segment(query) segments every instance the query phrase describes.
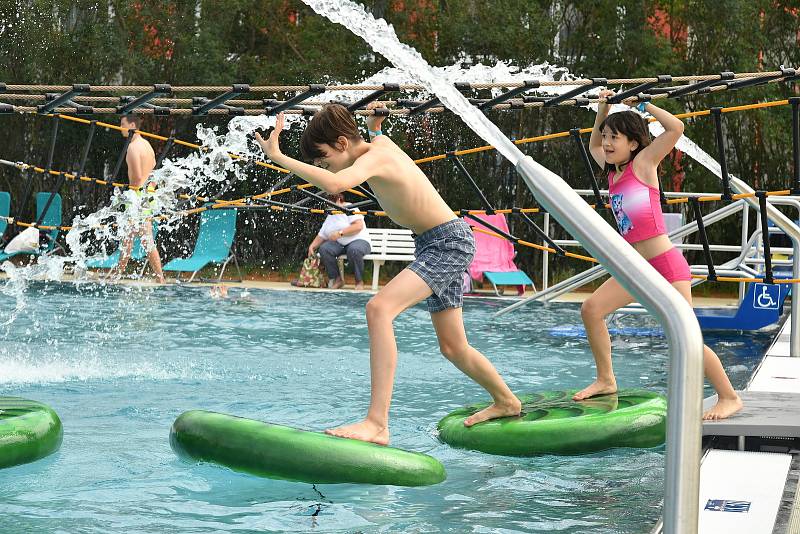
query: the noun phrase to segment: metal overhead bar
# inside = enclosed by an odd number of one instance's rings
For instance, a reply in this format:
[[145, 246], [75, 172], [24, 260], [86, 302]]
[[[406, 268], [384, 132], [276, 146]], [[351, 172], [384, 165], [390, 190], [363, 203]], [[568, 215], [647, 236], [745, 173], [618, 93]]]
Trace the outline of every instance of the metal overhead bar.
[[[205, 115], [209, 111], [223, 106], [226, 101], [237, 96], [250, 92], [250, 86], [247, 84], [234, 84], [229, 91], [220, 95], [215, 98], [211, 99], [204, 103], [192, 107], [192, 115]], [[237, 110], [242, 108], [232, 108]]]

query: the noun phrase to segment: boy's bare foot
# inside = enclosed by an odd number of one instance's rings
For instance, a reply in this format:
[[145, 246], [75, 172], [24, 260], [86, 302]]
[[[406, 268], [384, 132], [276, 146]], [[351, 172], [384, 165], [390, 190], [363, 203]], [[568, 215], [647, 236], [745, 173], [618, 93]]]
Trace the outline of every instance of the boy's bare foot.
[[355, 285], [355, 290], [364, 290], [364, 283], [362, 282], [357, 282]]
[[505, 417], [518, 416], [521, 412], [521, 402], [515, 396], [513, 400], [503, 404], [493, 403], [488, 407], [472, 415], [464, 420], [464, 425], [470, 427], [474, 425], [488, 420]]
[[359, 440], [374, 443], [385, 446], [389, 444], [389, 432], [387, 427], [380, 426], [368, 420], [332, 429], [325, 430], [325, 434], [346, 438]]
[[719, 398], [717, 403], [703, 414], [703, 420], [719, 420], [724, 419], [738, 412], [743, 406], [743, 404], [741, 400], [737, 395], [735, 399], [725, 399]]
[[617, 393], [617, 385], [614, 379], [610, 382], [597, 380], [595, 382], [575, 394], [571, 399], [578, 401], [594, 396], [599, 395]]
[[339, 289], [343, 287], [344, 285], [344, 281], [341, 277], [337, 277], [331, 286], [331, 289]]

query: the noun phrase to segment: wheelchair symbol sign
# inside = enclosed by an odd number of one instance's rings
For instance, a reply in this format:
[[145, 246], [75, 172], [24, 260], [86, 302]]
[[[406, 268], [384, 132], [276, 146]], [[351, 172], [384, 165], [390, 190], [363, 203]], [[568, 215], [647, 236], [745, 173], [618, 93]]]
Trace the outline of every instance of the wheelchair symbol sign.
[[780, 292], [780, 287], [776, 284], [771, 284], [755, 283], [754, 294], [754, 300], [753, 304], [754, 308], [775, 310], [779, 308]]

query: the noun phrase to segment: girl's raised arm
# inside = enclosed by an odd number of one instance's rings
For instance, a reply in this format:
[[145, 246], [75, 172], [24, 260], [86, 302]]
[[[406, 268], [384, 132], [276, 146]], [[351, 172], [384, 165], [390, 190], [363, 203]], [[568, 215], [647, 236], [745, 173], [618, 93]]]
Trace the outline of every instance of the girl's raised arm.
[[[608, 115], [610, 106], [605, 102], [599, 102], [597, 114], [589, 142], [589, 150], [597, 164], [603, 169], [605, 166], [605, 155], [602, 146], [602, 136], [598, 126], [605, 120]], [[610, 90], [602, 90], [599, 94], [599, 99], [604, 99], [615, 94]]]
[[660, 108], [649, 102], [645, 108], [665, 129], [663, 133], [654, 139], [652, 143], [639, 153], [637, 160], [642, 159], [642, 163], [646, 163], [655, 167], [664, 159], [675, 146], [677, 142], [684, 132], [684, 123], [667, 111]]

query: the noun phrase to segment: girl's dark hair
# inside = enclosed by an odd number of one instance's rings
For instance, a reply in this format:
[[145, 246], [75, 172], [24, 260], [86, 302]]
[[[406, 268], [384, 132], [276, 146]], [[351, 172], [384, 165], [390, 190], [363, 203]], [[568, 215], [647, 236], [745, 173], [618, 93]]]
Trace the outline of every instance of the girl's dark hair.
[[344, 194], [342, 193], [328, 193], [325, 195], [327, 199], [333, 202], [337, 202], [340, 201], [344, 202]]
[[[638, 147], [632, 152], [628, 163], [632, 162], [638, 153], [651, 144], [652, 140], [649, 133], [647, 122], [639, 115], [631, 110], [611, 114], [598, 126], [601, 133], [606, 126], [615, 134], [622, 134], [630, 140], [638, 142]], [[606, 173], [615, 170], [615, 166], [606, 164], [605, 169]]]
[[313, 117], [303, 133], [300, 142], [301, 153], [304, 159], [311, 161], [324, 156], [323, 152], [319, 150], [318, 145], [326, 144], [335, 148], [339, 136], [343, 136], [350, 140], [361, 139], [357, 126], [350, 112], [342, 104], [331, 103], [323, 106]]

